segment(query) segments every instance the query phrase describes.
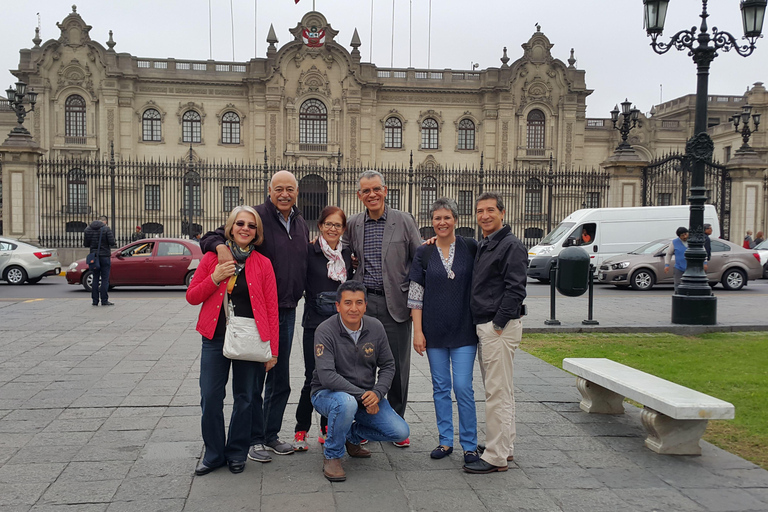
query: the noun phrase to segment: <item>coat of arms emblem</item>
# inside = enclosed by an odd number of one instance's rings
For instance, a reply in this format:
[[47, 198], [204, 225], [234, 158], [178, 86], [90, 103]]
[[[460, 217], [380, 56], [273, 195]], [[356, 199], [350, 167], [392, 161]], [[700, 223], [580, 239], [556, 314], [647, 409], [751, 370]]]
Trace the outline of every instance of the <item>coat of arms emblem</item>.
[[324, 29], [319, 29], [315, 26], [308, 28], [310, 29], [304, 28], [302, 31], [302, 39], [304, 43], [307, 47], [314, 48], [319, 48], [323, 46], [325, 42], [325, 38], [326, 34]]

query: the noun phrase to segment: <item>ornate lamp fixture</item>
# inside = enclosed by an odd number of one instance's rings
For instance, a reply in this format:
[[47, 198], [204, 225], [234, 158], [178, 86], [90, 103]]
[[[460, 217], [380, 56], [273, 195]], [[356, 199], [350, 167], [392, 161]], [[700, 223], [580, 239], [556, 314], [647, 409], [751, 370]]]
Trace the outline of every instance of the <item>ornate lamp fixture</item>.
[[[633, 149], [627, 141], [629, 133], [638, 123], [639, 109], [635, 108], [631, 108], [631, 103], [626, 98], [624, 102], [621, 103], [621, 112], [620, 112], [617, 104], [611, 112], [611, 119], [613, 124], [613, 128], [620, 132], [622, 139], [621, 143], [616, 147], [616, 151], [629, 150]], [[621, 123], [617, 126], [619, 122], [619, 113], [622, 117]]]
[[[18, 126], [13, 129], [11, 133], [28, 135], [31, 133], [22, 126], [26, 115], [30, 112], [34, 111], [34, 107], [37, 100], [38, 93], [34, 92], [33, 90], [27, 91], [27, 84], [21, 81], [15, 83], [16, 88], [10, 87], [5, 91], [8, 99], [10, 108], [16, 113]], [[26, 95], [31, 108], [25, 109], [23, 104]]]
[[707, 22], [707, 0], [702, 0], [701, 22], [698, 31], [696, 27], [676, 32], [667, 43], [658, 41], [663, 31], [669, 0], [643, 0], [645, 27], [654, 51], [659, 54], [664, 54], [672, 48], [688, 52], [697, 66], [697, 85], [694, 135], [686, 145], [687, 160], [692, 166], [690, 197], [691, 208], [688, 247], [686, 254], [687, 266], [678, 290], [672, 299], [672, 324], [712, 325], [716, 323], [717, 307], [716, 299], [712, 293], [703, 266], [705, 259], [703, 223], [706, 190], [704, 182], [705, 166], [711, 162], [714, 145], [707, 132], [708, 77], [710, 65], [720, 50], [726, 52], [732, 50], [744, 57], [751, 55], [756, 48], [755, 43], [761, 36], [766, 7], [768, 0], [741, 0], [740, 7], [743, 21], [744, 37], [748, 44], [741, 45], [734, 35], [713, 27], [709, 33]]
[[[757, 131], [760, 123], [761, 114], [757, 113], [751, 115], [754, 126], [753, 131], [749, 126], [750, 115], [753, 107], [749, 105], [743, 105], [741, 113], [737, 113], [732, 116], [732, 121], [734, 125], [736, 133], [741, 133], [743, 141], [743, 145], [739, 149], [740, 152], [752, 151], [752, 148], [748, 144], [751, 134]], [[739, 128], [739, 123], [744, 123], [740, 132]]]

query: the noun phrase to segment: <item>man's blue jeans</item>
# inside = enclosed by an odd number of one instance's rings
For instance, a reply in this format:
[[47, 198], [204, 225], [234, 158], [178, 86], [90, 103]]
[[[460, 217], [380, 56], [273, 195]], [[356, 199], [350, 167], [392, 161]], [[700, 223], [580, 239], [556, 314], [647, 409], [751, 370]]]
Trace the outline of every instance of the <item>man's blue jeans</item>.
[[102, 304], [108, 302], [109, 277], [111, 268], [111, 258], [99, 256], [100, 270], [93, 271], [92, 292], [92, 301], [94, 304], [98, 304], [100, 298]]
[[[251, 430], [251, 445], [269, 443], [278, 439], [278, 434], [281, 428], [283, 417], [290, 393], [289, 363], [295, 324], [296, 308], [279, 308], [279, 344], [277, 364], [266, 374], [266, 381], [264, 389], [263, 411], [253, 411], [253, 420]], [[261, 388], [258, 384], [263, 381], [264, 364], [257, 373], [256, 377], [258, 381], [256, 391], [260, 394]]]
[[[242, 462], [246, 460], [250, 440], [252, 408], [258, 401], [259, 411], [261, 406], [260, 396], [254, 397], [254, 386], [257, 367], [265, 368], [263, 363], [227, 359], [223, 354], [223, 337], [210, 340], [203, 338], [201, 355], [200, 374], [201, 407], [202, 411], [201, 426], [205, 450], [204, 463], [210, 467], [218, 467], [228, 461]], [[223, 408], [227, 382], [232, 365], [232, 380], [233, 406], [228, 435], [225, 442], [224, 418]]]
[[359, 444], [364, 439], [371, 441], [390, 441], [399, 442], [409, 437], [409, 427], [405, 420], [396, 413], [386, 399], [382, 399], [378, 404], [379, 410], [377, 414], [373, 415], [367, 413], [365, 407], [359, 404], [355, 398], [349, 394], [344, 392], [327, 390], [319, 390], [313, 395], [311, 400], [314, 407], [320, 414], [328, 418], [327, 438], [324, 447], [324, 451], [326, 459], [335, 459], [342, 458], [345, 452], [345, 444], [347, 440], [354, 444]]
[[462, 447], [465, 451], [473, 451], [477, 449], [477, 428], [476, 409], [473, 388], [473, 371], [475, 358], [477, 351], [477, 344], [453, 348], [427, 348], [427, 354], [430, 366], [433, 388], [433, 394], [439, 438], [439, 443], [444, 446], [453, 447], [454, 443], [451, 390], [453, 388], [457, 403], [459, 422], [459, 436]]

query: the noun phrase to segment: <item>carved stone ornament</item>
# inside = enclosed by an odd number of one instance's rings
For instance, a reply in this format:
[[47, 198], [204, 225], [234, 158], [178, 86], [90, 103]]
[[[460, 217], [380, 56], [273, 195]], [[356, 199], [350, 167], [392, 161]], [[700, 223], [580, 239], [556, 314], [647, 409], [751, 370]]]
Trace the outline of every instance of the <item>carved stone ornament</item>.
[[73, 4], [71, 13], [61, 22], [56, 24], [60, 28], [61, 34], [59, 40], [60, 43], [73, 47], [81, 46], [91, 41], [89, 33], [92, 27], [86, 24], [76, 11], [76, 6]]
[[524, 51], [523, 59], [536, 64], [542, 64], [551, 62], [553, 59], [550, 50], [554, 46], [544, 34], [537, 30], [527, 43], [521, 45]]
[[77, 59], [72, 59], [69, 64], [61, 67], [57, 74], [57, 92], [66, 87], [73, 86], [81, 87], [86, 90], [94, 97], [93, 81], [91, 72], [88, 65], [83, 66]]
[[700, 133], [689, 139], [686, 145], [686, 155], [691, 157], [694, 160], [702, 160], [707, 162], [711, 162], [714, 149], [714, 144], [708, 133]]
[[194, 110], [200, 114], [201, 118], [201, 124], [204, 124], [206, 115], [204, 108], [202, 103], [198, 104], [191, 102], [184, 103], [180, 102], [176, 113], [178, 120], [179, 124], [181, 124], [183, 115], [186, 111], [190, 110]]
[[313, 50], [317, 50], [321, 49], [333, 41], [338, 32], [330, 27], [325, 17], [318, 12], [313, 11], [305, 14], [300, 23], [294, 28], [290, 30], [296, 41], [300, 41], [308, 49]]
[[326, 97], [331, 97], [330, 82], [326, 72], [321, 73], [317, 67], [313, 65], [309, 70], [306, 70], [301, 73], [298, 80], [298, 84], [296, 92], [296, 96], [299, 97], [304, 94], [310, 93], [323, 95]]
[[[166, 113], [156, 102], [152, 100], [148, 100], [142, 107], [135, 111], [136, 116], [141, 120], [143, 117], [145, 111], [149, 109], [154, 109], [160, 114], [161, 118], [161, 123], [165, 122]], [[129, 100], [128, 105], [130, 107], [130, 98], [125, 98], [125, 99]], [[121, 102], [118, 106], [124, 106]], [[123, 98], [119, 98], [122, 100]]]

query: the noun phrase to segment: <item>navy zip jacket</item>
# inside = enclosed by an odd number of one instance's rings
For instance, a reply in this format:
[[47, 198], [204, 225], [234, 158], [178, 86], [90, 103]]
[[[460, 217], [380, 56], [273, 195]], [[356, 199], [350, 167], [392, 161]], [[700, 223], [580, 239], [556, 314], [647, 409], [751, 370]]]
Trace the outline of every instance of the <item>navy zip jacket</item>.
[[[91, 252], [95, 253], [98, 249], [99, 252], [98, 257], [111, 257], [111, 247], [116, 246], [114, 235], [111, 229], [103, 222], [99, 220], [95, 220], [84, 230], [84, 246], [89, 248]], [[99, 246], [99, 239], [101, 236], [101, 243]]]
[[[279, 308], [295, 308], [302, 297], [304, 291], [307, 266], [307, 244], [309, 240], [309, 231], [306, 223], [297, 207], [293, 207], [293, 214], [290, 224], [290, 234], [285, 228], [277, 216], [282, 215], [268, 198], [263, 204], [254, 207], [261, 218], [264, 228], [264, 239], [261, 245], [256, 246], [256, 250], [271, 261], [276, 278]], [[203, 253], [214, 251], [218, 245], [225, 243], [224, 231], [223, 226], [214, 231], [206, 233], [199, 242]]]

